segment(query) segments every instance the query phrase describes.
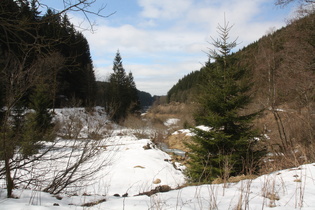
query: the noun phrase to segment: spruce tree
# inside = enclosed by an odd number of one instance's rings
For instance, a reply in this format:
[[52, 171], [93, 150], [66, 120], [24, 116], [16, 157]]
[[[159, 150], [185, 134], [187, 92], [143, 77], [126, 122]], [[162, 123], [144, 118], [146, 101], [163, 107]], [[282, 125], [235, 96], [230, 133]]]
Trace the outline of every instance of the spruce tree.
[[139, 105], [136, 86], [134, 82], [133, 77], [131, 72], [127, 75], [124, 68], [122, 64], [122, 59], [119, 51], [117, 51], [113, 64], [113, 70], [114, 72], [110, 75], [108, 87], [106, 91], [106, 96], [105, 102], [106, 100], [105, 108], [107, 112], [110, 116], [113, 121], [118, 122], [125, 119], [129, 113], [134, 113], [139, 109]]
[[[257, 113], [249, 114], [240, 114], [243, 109], [251, 103], [251, 97], [248, 93], [251, 87], [247, 74], [248, 70], [238, 67], [238, 60], [231, 54], [231, 50], [236, 46], [236, 40], [229, 43], [229, 33], [231, 28], [228, 23], [224, 23], [224, 26], [218, 25], [219, 38], [213, 41], [214, 50], [211, 50], [209, 54], [209, 62], [206, 64], [203, 77], [205, 78], [201, 87], [202, 93], [199, 102], [202, 107], [200, 113], [196, 115], [196, 122], [209, 127], [209, 130], [193, 129], [196, 134], [192, 143], [186, 144], [192, 151], [189, 155], [190, 159], [187, 174], [193, 182], [208, 182], [218, 177], [225, 179], [232, 175], [236, 175], [255, 171], [255, 167], [260, 158], [263, 154], [263, 151], [256, 151], [254, 148], [257, 143], [256, 138], [259, 134], [252, 128], [251, 123]], [[214, 63], [210, 62], [210, 59], [214, 59]]]
[[138, 91], [135, 84], [134, 79], [132, 72], [129, 72], [127, 79], [128, 79], [128, 89], [130, 100], [130, 110], [128, 110], [132, 113], [134, 113], [140, 110], [141, 109], [140, 104], [139, 98], [138, 95]]

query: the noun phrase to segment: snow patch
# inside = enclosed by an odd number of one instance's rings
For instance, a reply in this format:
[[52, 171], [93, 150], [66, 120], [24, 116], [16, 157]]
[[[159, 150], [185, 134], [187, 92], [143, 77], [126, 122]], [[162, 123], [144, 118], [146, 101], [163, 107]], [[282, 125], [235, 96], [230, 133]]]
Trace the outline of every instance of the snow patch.
[[169, 118], [171, 119], [167, 119], [164, 123], [165, 126], [170, 127], [170, 126], [175, 125], [180, 121], [180, 119], [174, 118]]

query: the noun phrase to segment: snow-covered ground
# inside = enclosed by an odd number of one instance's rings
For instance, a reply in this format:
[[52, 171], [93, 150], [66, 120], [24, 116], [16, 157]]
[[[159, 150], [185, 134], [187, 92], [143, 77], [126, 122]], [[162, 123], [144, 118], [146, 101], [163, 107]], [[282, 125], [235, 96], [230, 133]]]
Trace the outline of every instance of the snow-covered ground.
[[[41, 183], [45, 184], [60, 171], [64, 170], [72, 159], [78, 156], [88, 138], [90, 132], [97, 131], [107, 135], [104, 139], [89, 141], [88, 147], [93, 146], [97, 148], [94, 157], [85, 163], [80, 169], [82, 173], [97, 169], [95, 174], [72, 184], [56, 196], [42, 191], [44, 187], [35, 185], [29, 186], [25, 189], [15, 189], [14, 194], [17, 198], [6, 198], [6, 191], [4, 187], [4, 180], [1, 180], [0, 199], [0, 210], [12, 209], [16, 210], [67, 209], [94, 209], [119, 210], [123, 209], [130, 210], [155, 209], [223, 209], [272, 209], [283, 210], [296, 209], [315, 210], [315, 163], [303, 165], [296, 168], [284, 170], [261, 176], [253, 180], [244, 180], [237, 183], [204, 185], [182, 187], [185, 183], [185, 178], [179, 164], [172, 163], [169, 155], [155, 147], [149, 139], [138, 139], [125, 129], [117, 126], [104, 126], [109, 123], [100, 111], [92, 116], [88, 116], [82, 109], [78, 115], [77, 110], [57, 110], [57, 117], [64, 120], [69, 119], [65, 113], [78, 117], [82, 122], [82, 129], [75, 134], [82, 139], [76, 140], [59, 139], [56, 145], [61, 150], [53, 150], [47, 156], [52, 157], [62, 154], [68, 154], [58, 160], [50, 161], [48, 159], [32, 166], [33, 176], [38, 178]], [[150, 196], [140, 194], [161, 187], [168, 186], [174, 190], [157, 193]], [[65, 127], [63, 132], [65, 136], [72, 129]], [[17, 172], [28, 178], [30, 174], [23, 172]]]

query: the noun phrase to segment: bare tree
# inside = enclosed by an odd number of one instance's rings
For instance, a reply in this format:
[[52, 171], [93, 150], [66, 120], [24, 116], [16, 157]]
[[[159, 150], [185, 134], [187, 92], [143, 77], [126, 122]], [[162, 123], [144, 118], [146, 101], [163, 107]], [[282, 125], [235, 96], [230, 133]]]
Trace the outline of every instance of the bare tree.
[[[67, 13], [68, 12], [74, 12], [83, 14], [83, 15], [88, 22], [90, 27], [89, 30], [94, 30], [95, 21], [92, 21], [91, 16], [96, 16], [104, 18], [107, 18], [112, 15], [116, 13], [114, 12], [113, 12], [109, 14], [103, 14], [103, 12], [108, 4], [104, 4], [100, 7], [95, 10], [92, 9], [92, 6], [98, 1], [96, 0], [59, 0], [61, 1], [63, 5], [63, 9], [62, 9], [55, 14], [56, 16]], [[41, 7], [48, 8], [46, 9], [50, 8], [49, 5], [42, 3], [41, 0], [35, 0], [37, 4]], [[83, 28], [81, 29], [88, 30], [88, 28], [87, 28]], [[76, 26], [79, 27], [81, 26]]]
[[286, 7], [288, 5], [292, 3], [297, 3], [298, 7], [296, 11], [295, 12], [295, 17], [291, 18], [293, 19], [288, 21], [291, 22], [302, 17], [304, 17], [308, 15], [313, 14], [315, 11], [315, 1], [313, 0], [276, 0], [275, 4], [278, 6], [282, 7]]
[[299, 2], [301, 4], [314, 4], [315, 2], [314, 0], [276, 0], [276, 5], [285, 6], [293, 2]]

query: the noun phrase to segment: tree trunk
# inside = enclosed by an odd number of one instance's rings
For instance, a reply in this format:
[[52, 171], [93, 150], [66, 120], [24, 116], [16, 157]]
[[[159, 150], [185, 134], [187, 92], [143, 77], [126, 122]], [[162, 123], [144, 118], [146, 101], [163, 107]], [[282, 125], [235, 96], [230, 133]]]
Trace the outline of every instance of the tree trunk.
[[10, 198], [12, 197], [12, 193], [13, 189], [14, 186], [12, 177], [11, 176], [11, 170], [10, 166], [9, 159], [7, 156], [7, 154], [5, 151], [5, 163], [6, 177], [7, 193], [7, 197]]
[[7, 197], [10, 198], [12, 197], [12, 193], [14, 185], [13, 180], [11, 176], [10, 158], [9, 153], [8, 155], [8, 150], [6, 142], [7, 141], [6, 134], [6, 130], [4, 127], [4, 135], [2, 140], [3, 142], [3, 150], [4, 154], [5, 172], [6, 179], [7, 193]]

